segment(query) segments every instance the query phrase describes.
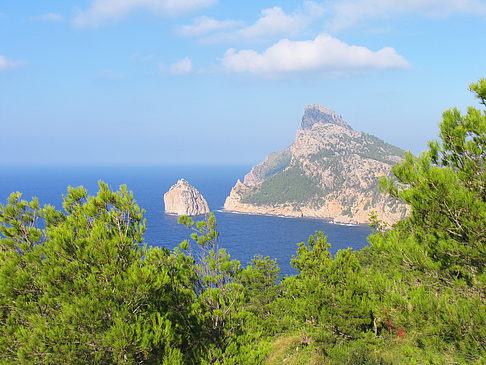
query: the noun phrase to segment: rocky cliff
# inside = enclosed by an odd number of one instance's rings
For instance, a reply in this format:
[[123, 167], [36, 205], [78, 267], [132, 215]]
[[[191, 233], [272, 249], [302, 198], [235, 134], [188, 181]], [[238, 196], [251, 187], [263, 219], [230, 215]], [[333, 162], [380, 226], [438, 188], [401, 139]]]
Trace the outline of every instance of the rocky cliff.
[[243, 182], [238, 181], [227, 198], [224, 206], [225, 210], [245, 213], [327, 218], [337, 223], [368, 223], [370, 212], [375, 211], [379, 219], [392, 224], [407, 213], [407, 207], [396, 202], [378, 191], [379, 178], [384, 175], [390, 175], [392, 165], [403, 158], [404, 151], [371, 135], [353, 130], [342, 118], [333, 111], [318, 104], [313, 104], [306, 107], [295, 141], [286, 149], [269, 155], [264, 161], [254, 167], [245, 177]]
[[181, 215], [197, 215], [208, 214], [210, 211], [207, 202], [201, 194], [184, 179], [180, 179], [177, 183], [170, 188], [164, 195], [165, 212], [167, 213]]

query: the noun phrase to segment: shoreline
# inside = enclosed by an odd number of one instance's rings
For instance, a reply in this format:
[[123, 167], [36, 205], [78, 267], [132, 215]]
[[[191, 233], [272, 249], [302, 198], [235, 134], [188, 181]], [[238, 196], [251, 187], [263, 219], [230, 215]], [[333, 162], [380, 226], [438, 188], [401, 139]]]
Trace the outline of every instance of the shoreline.
[[294, 219], [306, 219], [319, 220], [323, 221], [328, 224], [338, 225], [340, 226], [357, 227], [364, 226], [368, 227], [368, 223], [357, 223], [339, 222], [335, 222], [333, 218], [328, 217], [306, 216], [305, 215], [301, 216], [294, 215], [274, 214], [269, 213], [247, 212], [224, 209], [220, 209], [215, 212], [223, 213], [227, 213], [241, 215], [263, 216], [284, 218], [289, 219], [293, 218]]

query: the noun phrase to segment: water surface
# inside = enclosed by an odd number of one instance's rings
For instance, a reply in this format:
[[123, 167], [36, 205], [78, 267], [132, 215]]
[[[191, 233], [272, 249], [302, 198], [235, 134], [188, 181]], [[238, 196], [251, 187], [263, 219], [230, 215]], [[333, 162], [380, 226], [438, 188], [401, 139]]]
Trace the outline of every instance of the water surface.
[[332, 224], [325, 220], [310, 218], [291, 218], [271, 216], [238, 214], [221, 211], [226, 197], [238, 178], [242, 179], [251, 166], [118, 166], [96, 167], [85, 166], [81, 167], [0, 167], [0, 202], [5, 203], [10, 192], [21, 191], [25, 200], [37, 196], [42, 206], [48, 203], [62, 209], [62, 194], [66, 194], [68, 186], [84, 186], [93, 196], [98, 190], [98, 181], [103, 180], [113, 189], [117, 189], [119, 185], [126, 184], [139, 205], [146, 210], [147, 230], [145, 234], [146, 245], [174, 248], [182, 241], [189, 238], [191, 232], [183, 226], [178, 224], [176, 216], [164, 214], [163, 195], [180, 178], [185, 178], [203, 194], [215, 216], [220, 234], [219, 240], [220, 246], [226, 248], [233, 258], [240, 260], [244, 266], [256, 254], [276, 258], [283, 275], [295, 273], [290, 264], [290, 260], [296, 252], [298, 242], [307, 241], [308, 237], [316, 231], [325, 231], [332, 246], [333, 255], [339, 249], [351, 248], [358, 250], [366, 245], [370, 229], [366, 225], [352, 226], [344, 226]]

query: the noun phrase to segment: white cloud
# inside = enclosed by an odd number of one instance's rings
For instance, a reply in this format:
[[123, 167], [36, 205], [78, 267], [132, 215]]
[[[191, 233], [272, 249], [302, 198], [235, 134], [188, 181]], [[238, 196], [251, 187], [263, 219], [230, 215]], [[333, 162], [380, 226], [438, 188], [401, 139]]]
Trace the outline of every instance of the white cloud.
[[190, 58], [187, 57], [173, 63], [168, 67], [162, 63], [158, 63], [158, 70], [163, 74], [165, 74], [169, 73], [175, 75], [180, 75], [189, 74], [193, 72], [193, 66], [192, 62]]
[[7, 59], [5, 56], [1, 55], [0, 56], [0, 71], [3, 70], [14, 69], [22, 66], [25, 65], [25, 62], [21, 61], [15, 61]]
[[216, 3], [219, 0], [94, 0], [90, 8], [84, 11], [80, 11], [74, 19], [74, 25], [81, 27], [97, 26], [109, 20], [118, 20], [129, 15], [133, 10], [142, 9], [162, 15], [167, 16], [174, 16], [210, 6]]
[[278, 77], [309, 72], [326, 73], [347, 72], [372, 68], [378, 69], [395, 68], [409, 68], [410, 64], [392, 48], [386, 47], [374, 52], [365, 47], [349, 45], [327, 34], [321, 34], [313, 40], [305, 41], [292, 41], [287, 39], [281, 40], [267, 49], [262, 54], [252, 50], [245, 50], [237, 51], [233, 49], [228, 50], [222, 60], [222, 64], [227, 71], [241, 73], [245, 72], [270, 77]]
[[313, 1], [305, 1], [303, 6], [290, 13], [286, 13], [282, 8], [278, 6], [261, 10], [259, 18], [252, 25], [246, 25], [241, 21], [228, 20], [220, 21], [206, 17], [200, 17], [195, 19], [193, 25], [186, 25], [176, 28], [176, 32], [185, 36], [206, 36], [201, 40], [206, 43], [211, 43], [225, 41], [257, 41], [272, 38], [299, 34], [315, 20], [319, 18], [324, 14], [324, 10], [323, 6]]
[[276, 7], [261, 10], [261, 17], [252, 25], [242, 29], [238, 33], [245, 38], [255, 38], [263, 36], [276, 36], [289, 33], [290, 32], [299, 32], [307, 22], [306, 17], [302, 14], [295, 13], [291, 14], [286, 14], [281, 8], [276, 6]]
[[33, 16], [29, 18], [29, 20], [34, 21], [57, 22], [61, 22], [64, 21], [64, 17], [60, 14], [56, 13], [46, 13], [37, 16]]
[[170, 66], [170, 73], [179, 75], [182, 74], [188, 74], [192, 72], [193, 68], [192, 62], [189, 58], [185, 58], [180, 60], [174, 63]]
[[379, 0], [342, 0], [336, 2], [330, 7], [333, 14], [330, 24], [333, 29], [342, 29], [353, 25], [362, 20], [389, 17], [397, 15], [410, 14], [415, 14], [430, 17], [448, 17], [457, 14], [486, 14], [486, 2], [479, 0]]
[[166, 74], [169, 73], [175, 75], [180, 75], [189, 74], [193, 72], [193, 66], [192, 62], [190, 58], [187, 57], [173, 63], [167, 67], [166, 65], [162, 63], [158, 63], [158, 69], [162, 74]]
[[297, 34], [314, 20], [320, 17], [324, 14], [324, 10], [322, 6], [315, 2], [311, 1], [305, 1], [303, 9], [298, 9], [292, 13], [288, 14], [284, 12], [282, 8], [276, 6], [272, 8], [264, 9], [261, 12], [261, 16], [254, 24], [239, 30], [238, 33], [243, 37], [249, 39], [253, 39], [261, 37], [274, 36], [279, 36], [293, 34]]
[[206, 16], [202, 16], [194, 19], [193, 24], [180, 26], [176, 28], [176, 32], [181, 35], [186, 36], [199, 36], [216, 31], [219, 31], [240, 26], [244, 23], [243, 22], [231, 20], [226, 20], [220, 21]]

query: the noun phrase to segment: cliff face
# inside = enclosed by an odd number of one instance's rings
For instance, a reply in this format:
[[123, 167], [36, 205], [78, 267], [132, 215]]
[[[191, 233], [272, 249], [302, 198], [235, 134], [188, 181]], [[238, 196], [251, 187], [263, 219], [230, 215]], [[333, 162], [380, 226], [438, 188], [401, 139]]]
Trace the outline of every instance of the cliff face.
[[407, 214], [407, 207], [388, 198], [377, 190], [380, 176], [389, 175], [393, 164], [402, 159], [404, 151], [384, 142], [376, 137], [354, 130], [339, 116], [329, 109], [317, 104], [306, 106], [301, 126], [292, 145], [282, 151], [271, 154], [261, 163], [255, 166], [245, 177], [243, 182], [237, 181], [225, 203], [224, 210], [250, 213], [308, 217], [328, 218], [341, 223], [367, 223], [371, 211], [376, 211], [378, 218], [391, 224]]
[[184, 179], [180, 179], [177, 183], [170, 188], [164, 195], [165, 212], [168, 213], [180, 215], [197, 215], [208, 214], [210, 211], [207, 203], [203, 196]]

